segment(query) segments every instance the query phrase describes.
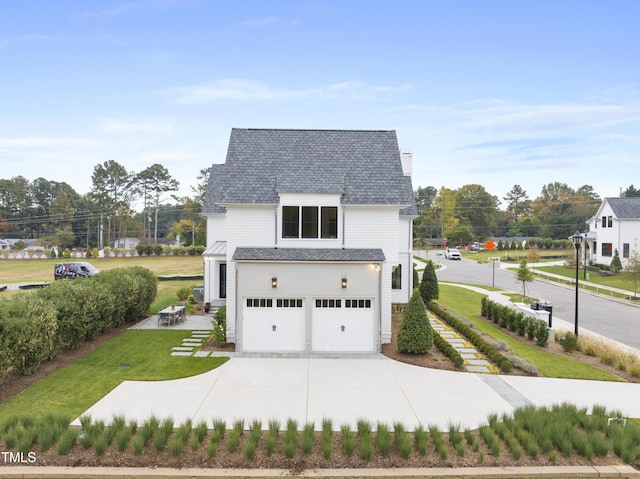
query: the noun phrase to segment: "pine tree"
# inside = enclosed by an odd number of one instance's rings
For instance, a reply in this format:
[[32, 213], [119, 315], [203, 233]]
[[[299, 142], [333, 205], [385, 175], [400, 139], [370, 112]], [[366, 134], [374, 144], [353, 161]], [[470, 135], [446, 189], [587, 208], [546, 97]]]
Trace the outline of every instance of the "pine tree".
[[420, 293], [424, 302], [429, 302], [439, 297], [439, 290], [437, 277], [435, 271], [435, 267], [432, 261], [430, 259], [426, 265], [425, 269], [423, 273], [422, 280], [419, 287]]
[[421, 354], [428, 352], [433, 347], [433, 335], [425, 307], [420, 294], [419, 290], [415, 288], [403, 316], [402, 324], [399, 331], [397, 340], [399, 352]]

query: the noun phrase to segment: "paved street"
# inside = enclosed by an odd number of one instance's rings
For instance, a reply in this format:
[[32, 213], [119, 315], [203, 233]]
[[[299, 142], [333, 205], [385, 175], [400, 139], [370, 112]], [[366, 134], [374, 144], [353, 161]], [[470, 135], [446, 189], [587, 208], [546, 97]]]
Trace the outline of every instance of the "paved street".
[[[579, 290], [579, 327], [604, 336], [635, 349], [640, 350], [640, 308]], [[436, 252], [430, 251], [427, 256], [434, 261], [442, 264], [446, 267], [436, 273], [440, 280], [460, 282], [497, 287], [509, 291], [522, 292], [522, 284], [516, 281], [514, 272], [496, 268], [495, 271], [486, 264], [480, 264], [472, 260], [452, 261], [436, 256]], [[543, 281], [538, 279], [527, 285], [528, 295], [549, 301], [553, 304], [553, 316], [574, 325], [575, 289]]]

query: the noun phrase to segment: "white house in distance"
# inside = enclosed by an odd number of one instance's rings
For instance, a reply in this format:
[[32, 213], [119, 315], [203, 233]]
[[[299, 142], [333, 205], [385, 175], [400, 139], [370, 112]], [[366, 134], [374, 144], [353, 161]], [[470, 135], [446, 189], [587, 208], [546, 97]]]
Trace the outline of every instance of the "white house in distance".
[[408, 302], [412, 289], [412, 221], [417, 215], [411, 180], [411, 153], [399, 151], [395, 131], [232, 129], [225, 163], [212, 166], [203, 212], [207, 220], [207, 249], [204, 254], [205, 300], [215, 305], [227, 304], [227, 341], [236, 343], [236, 351], [299, 352], [376, 352], [391, 339], [391, 304]]
[[604, 198], [595, 216], [589, 220], [589, 230], [586, 236], [589, 255], [587, 259], [600, 264], [610, 264], [617, 248], [623, 267], [631, 251], [640, 251], [640, 198], [636, 197]]

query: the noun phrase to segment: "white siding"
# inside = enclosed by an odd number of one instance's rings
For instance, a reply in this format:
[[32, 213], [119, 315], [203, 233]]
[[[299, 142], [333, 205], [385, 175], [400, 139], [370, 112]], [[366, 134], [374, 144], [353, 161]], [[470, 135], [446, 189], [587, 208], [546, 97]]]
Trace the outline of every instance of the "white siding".
[[223, 214], [210, 214], [206, 215], [207, 223], [207, 234], [206, 239], [207, 243], [207, 247], [209, 247], [217, 241], [226, 241], [227, 239], [226, 216]]
[[236, 247], [275, 247], [275, 223], [276, 219], [275, 214], [276, 209], [275, 206], [267, 206], [257, 205], [253, 207], [228, 207], [226, 223], [227, 231], [227, 254], [232, 257]]
[[381, 328], [380, 335], [382, 344], [389, 343], [391, 339], [391, 315], [392, 293], [391, 278], [393, 265], [399, 264], [400, 260], [398, 249], [400, 239], [399, 208], [354, 207], [350, 206], [345, 208], [345, 248], [382, 248], [386, 259], [385, 263], [382, 265], [380, 287], [380, 304]]

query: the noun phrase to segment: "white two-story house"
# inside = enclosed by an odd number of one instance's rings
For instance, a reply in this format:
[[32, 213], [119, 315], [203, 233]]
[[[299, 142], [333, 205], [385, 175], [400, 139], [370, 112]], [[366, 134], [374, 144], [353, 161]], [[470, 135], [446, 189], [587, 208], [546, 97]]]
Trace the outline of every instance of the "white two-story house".
[[236, 351], [299, 352], [376, 352], [391, 339], [391, 304], [408, 302], [412, 289], [412, 221], [417, 215], [411, 180], [411, 154], [399, 151], [395, 131], [368, 131], [232, 129], [225, 163], [212, 166], [203, 212], [207, 219], [207, 249], [204, 254], [205, 300], [215, 305], [227, 305], [227, 340], [236, 344]]
[[588, 255], [587, 259], [600, 264], [610, 264], [617, 249], [623, 266], [632, 251], [640, 252], [640, 197], [612, 197], [603, 199], [596, 215], [589, 220], [589, 231], [586, 235]]

